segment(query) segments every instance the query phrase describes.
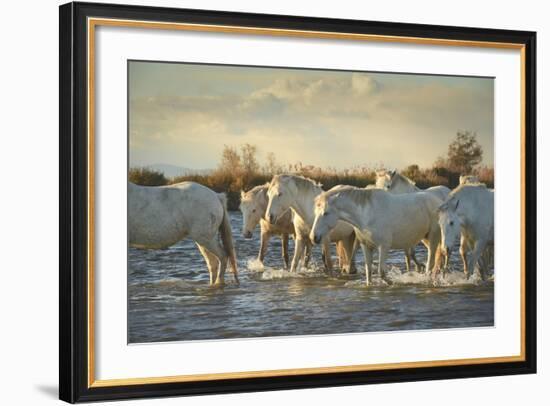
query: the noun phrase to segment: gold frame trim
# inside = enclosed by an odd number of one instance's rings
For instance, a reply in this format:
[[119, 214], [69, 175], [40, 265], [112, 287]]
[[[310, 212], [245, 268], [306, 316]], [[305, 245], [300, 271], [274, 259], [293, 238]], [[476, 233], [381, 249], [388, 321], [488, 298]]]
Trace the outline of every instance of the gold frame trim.
[[[525, 139], [526, 132], [525, 113], [526, 108], [525, 85], [525, 44], [508, 43], [429, 38], [314, 31], [200, 24], [172, 23], [101, 18], [89, 18], [87, 31], [88, 79], [88, 268], [88, 325], [88, 388], [134, 385], [252, 378], [370, 371], [403, 368], [413, 368], [487, 364], [526, 361], [525, 340], [526, 329], [525, 320]], [[426, 361], [340, 366], [219, 373], [99, 380], [95, 380], [95, 314], [94, 242], [95, 234], [94, 228], [95, 208], [94, 203], [95, 187], [95, 30], [96, 26], [107, 26], [222, 33], [309, 38], [414, 44], [444, 46], [474, 47], [519, 50], [521, 69], [521, 117], [520, 121], [521, 147], [521, 237], [520, 304], [520, 355], [512, 356]]]

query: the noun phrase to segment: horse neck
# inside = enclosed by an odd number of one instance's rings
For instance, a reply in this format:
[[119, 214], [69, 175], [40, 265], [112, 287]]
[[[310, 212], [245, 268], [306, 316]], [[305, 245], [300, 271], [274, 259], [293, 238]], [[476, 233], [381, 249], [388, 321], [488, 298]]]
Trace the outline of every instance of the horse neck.
[[420, 189], [398, 174], [395, 178], [396, 179], [392, 182], [391, 191], [395, 193], [407, 193], [419, 191]]
[[310, 189], [304, 190], [300, 190], [298, 187], [298, 192], [294, 197], [293, 201], [290, 207], [296, 215], [302, 218], [305, 222], [311, 226], [313, 224], [315, 217], [314, 211], [315, 199], [322, 191], [321, 187], [315, 186]]
[[346, 198], [346, 200], [336, 204], [336, 208], [338, 209], [338, 215], [339, 219], [350, 224], [355, 227], [360, 229], [364, 229], [363, 212], [363, 208], [353, 202], [350, 198]]
[[474, 214], [476, 210], [475, 200], [477, 200], [471, 196], [466, 196], [458, 194], [456, 197], [460, 201], [459, 206], [457, 210], [457, 214], [462, 218], [461, 226], [468, 231], [470, 231], [477, 226]]
[[267, 209], [269, 201], [267, 195], [267, 188], [264, 188], [258, 192], [256, 196], [256, 200], [259, 205], [260, 209], [261, 210], [265, 213]]

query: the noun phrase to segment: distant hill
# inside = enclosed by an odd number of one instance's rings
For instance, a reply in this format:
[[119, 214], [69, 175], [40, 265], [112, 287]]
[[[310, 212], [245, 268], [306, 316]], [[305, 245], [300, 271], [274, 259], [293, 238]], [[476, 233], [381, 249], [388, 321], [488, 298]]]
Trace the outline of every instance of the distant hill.
[[154, 164], [150, 165], [145, 165], [145, 167], [161, 172], [163, 172], [165, 176], [170, 178], [178, 176], [185, 176], [195, 174], [199, 174], [204, 175], [209, 173], [213, 170], [209, 169], [195, 169], [173, 165], [167, 164]]

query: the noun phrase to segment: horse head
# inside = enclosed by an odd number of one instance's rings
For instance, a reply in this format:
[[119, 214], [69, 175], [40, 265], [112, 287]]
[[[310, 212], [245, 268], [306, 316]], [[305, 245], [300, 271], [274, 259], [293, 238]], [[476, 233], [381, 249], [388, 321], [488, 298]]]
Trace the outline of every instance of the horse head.
[[272, 224], [274, 224], [280, 216], [290, 208], [293, 201], [293, 196], [296, 191], [296, 186], [290, 176], [282, 175], [276, 175], [272, 180], [267, 191], [268, 204], [265, 214], [265, 219]]
[[444, 255], [448, 258], [452, 248], [461, 233], [461, 218], [458, 211], [460, 200], [455, 198], [451, 198], [438, 208], [439, 219], [439, 223], [441, 231], [441, 246], [442, 246]]
[[338, 194], [329, 195], [327, 191], [318, 196], [315, 200], [315, 219], [310, 234], [310, 239], [314, 244], [318, 244], [326, 238], [332, 229], [336, 227], [338, 220], [338, 216], [336, 208], [334, 206], [334, 199], [338, 199]]
[[394, 168], [393, 170], [380, 170], [376, 172], [376, 187], [382, 189], [386, 190], [390, 190], [392, 186], [392, 183], [397, 172]]
[[264, 215], [267, 207], [267, 202], [265, 194], [265, 190], [257, 190], [253, 189], [247, 192], [241, 191], [241, 202], [239, 207], [243, 217], [243, 222], [242, 231], [243, 237], [248, 239], [252, 237], [253, 231]]

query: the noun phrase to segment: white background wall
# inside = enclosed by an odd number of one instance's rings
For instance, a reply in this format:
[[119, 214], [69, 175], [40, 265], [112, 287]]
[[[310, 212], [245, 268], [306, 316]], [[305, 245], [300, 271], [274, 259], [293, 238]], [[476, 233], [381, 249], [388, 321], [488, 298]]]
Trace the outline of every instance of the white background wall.
[[[0, 403], [8, 405], [24, 404], [37, 405], [57, 402], [58, 356], [58, 205], [58, 4], [58, 0], [4, 2], [0, 25], [0, 106], [0, 312]], [[508, 5], [501, 1], [472, 1], [448, 2], [428, 0], [367, 2], [343, 0], [329, 2], [288, 0], [266, 1], [237, 0], [151, 1], [123, 1], [127, 3], [253, 12], [498, 28], [533, 30], [538, 31], [538, 170], [539, 238], [538, 242], [539, 330], [539, 375], [396, 384], [215, 396], [140, 401], [139, 404], [172, 404], [207, 405], [220, 403], [245, 405], [298, 403], [337, 404], [416, 404], [445, 406], [471, 404], [547, 404], [550, 394], [550, 360], [544, 344], [549, 339], [547, 324], [543, 324], [550, 303], [543, 293], [549, 288], [544, 271], [548, 262], [541, 256], [548, 243], [548, 218], [540, 209], [549, 201], [546, 173], [550, 170], [548, 160], [544, 163], [550, 144], [546, 136], [549, 120], [542, 114], [549, 111], [546, 96], [550, 93], [548, 77], [550, 27], [545, 2], [525, 0]]]

